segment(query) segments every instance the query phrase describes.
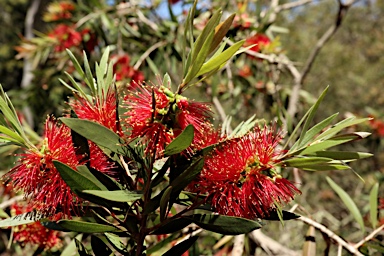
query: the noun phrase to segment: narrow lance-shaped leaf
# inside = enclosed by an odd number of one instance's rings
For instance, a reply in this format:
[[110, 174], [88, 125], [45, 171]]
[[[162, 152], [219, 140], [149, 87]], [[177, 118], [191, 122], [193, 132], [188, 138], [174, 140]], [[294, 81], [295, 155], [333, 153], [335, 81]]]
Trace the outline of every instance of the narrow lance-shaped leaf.
[[95, 122], [87, 120], [83, 120], [74, 118], [60, 118], [59, 120], [79, 134], [88, 139], [94, 142], [98, 145], [109, 149], [113, 152], [124, 155], [126, 155], [126, 151], [123, 145], [124, 141], [115, 133], [109, 129]]
[[60, 174], [60, 175], [65, 182], [71, 189], [74, 193], [79, 194], [84, 190], [100, 190], [100, 188], [94, 183], [89, 179], [73, 169], [67, 165], [61, 162], [54, 160], [53, 163], [56, 168]]
[[223, 64], [227, 61], [232, 57], [233, 57], [239, 48], [244, 44], [245, 40], [243, 40], [236, 43], [220, 54], [220, 55], [213, 57], [203, 64], [196, 76], [200, 76], [201, 75], [209, 72], [215, 69]]
[[182, 255], [197, 241], [198, 237], [199, 236], [193, 236], [188, 239], [179, 243], [174, 246], [169, 250], [162, 255], [164, 256], [169, 256]]
[[168, 210], [169, 203], [170, 197], [172, 190], [172, 186], [168, 186], [170, 187], [166, 188], [161, 198], [160, 203], [160, 221], [162, 221], [166, 218], [166, 214]]
[[329, 184], [332, 188], [339, 196], [348, 209], [351, 213], [360, 227], [360, 228], [364, 234], [365, 230], [363, 219], [361, 214], [358, 208], [354, 202], [348, 194], [330, 178], [326, 176], [326, 179]]
[[82, 190], [83, 193], [92, 195], [108, 200], [116, 202], [129, 202], [131, 203], [135, 201], [140, 199], [142, 197], [142, 193], [125, 190], [108, 191], [92, 190]]
[[21, 214], [20, 214], [16, 216], [12, 217], [2, 220], [0, 220], [0, 228], [4, 228], [9, 227], [33, 223], [42, 219], [46, 217], [45, 216], [36, 212], [29, 212]]
[[120, 230], [112, 226], [95, 223], [81, 221], [69, 220], [61, 220], [56, 223], [66, 229], [77, 232], [88, 233], [96, 233], [113, 232], [120, 231]]
[[226, 20], [222, 22], [218, 25], [216, 26], [215, 31], [214, 37], [213, 39], [209, 53], [213, 52], [220, 43], [229, 30], [231, 26], [236, 15], [234, 12], [233, 14], [229, 16]]
[[370, 221], [373, 228], [375, 229], [377, 225], [378, 211], [378, 193], [379, 183], [376, 183], [373, 187], [370, 193], [369, 199], [370, 205]]
[[262, 227], [261, 223], [256, 221], [243, 218], [229, 216], [209, 214], [195, 214], [184, 218], [190, 219], [197, 225], [206, 230], [226, 235], [236, 235], [248, 233], [254, 230]]
[[316, 113], [318, 108], [325, 96], [328, 90], [329, 86], [327, 86], [325, 90], [322, 93], [316, 102], [310, 109], [309, 115], [308, 116], [305, 122], [299, 139], [299, 143], [297, 144], [301, 145], [306, 133], [307, 132], [312, 121]]
[[188, 125], [183, 131], [183, 132], [174, 139], [170, 144], [166, 146], [164, 153], [165, 156], [168, 156], [172, 155], [177, 154], [188, 148], [191, 144], [193, 140], [194, 136], [194, 129], [193, 125]]
[[[313, 141], [313, 140], [317, 140], [316, 136], [326, 127], [337, 117], [338, 113], [336, 113], [325, 119], [319, 123], [314, 126], [304, 134], [304, 136], [300, 142], [300, 140], [295, 143], [292, 147], [292, 148], [296, 148], [296, 147], [300, 148]], [[297, 146], [296, 143], [299, 143]]]

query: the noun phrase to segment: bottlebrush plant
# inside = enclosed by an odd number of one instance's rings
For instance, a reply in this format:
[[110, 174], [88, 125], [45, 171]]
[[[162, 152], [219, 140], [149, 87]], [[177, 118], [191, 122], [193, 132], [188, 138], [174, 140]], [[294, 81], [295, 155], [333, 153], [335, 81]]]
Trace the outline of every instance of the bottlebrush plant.
[[[182, 235], [186, 238], [162, 255], [180, 255], [188, 250], [199, 237], [193, 231], [198, 228], [227, 235], [236, 235], [250, 232], [263, 226], [263, 219], [283, 221], [299, 217], [281, 208], [301, 193], [296, 184], [286, 177], [292, 167], [310, 171], [350, 169], [346, 163], [371, 155], [366, 153], [333, 151], [328, 148], [366, 137], [368, 133], [358, 132], [340, 134], [341, 130], [368, 120], [364, 119], [349, 118], [330, 126], [337, 113], [311, 127], [314, 116], [327, 91], [325, 90], [288, 138], [284, 138], [284, 131], [275, 124], [264, 123], [253, 118], [243, 122], [231, 133], [225, 123], [218, 129], [212, 123], [212, 112], [209, 103], [195, 101], [185, 96], [185, 91], [210, 76], [224, 66], [229, 59], [242, 52], [243, 40], [227, 48], [223, 39], [232, 24], [234, 14], [220, 24], [221, 11], [215, 12], [195, 41], [190, 30], [194, 9], [192, 8], [187, 19], [185, 38], [189, 38], [190, 51], [183, 55], [183, 79], [178, 84], [167, 75], [155, 82], [132, 82], [128, 85], [116, 86], [113, 71], [113, 63], [109, 62], [109, 47], [105, 50], [100, 62], [92, 69], [84, 53], [83, 68], [72, 53], [68, 51], [76, 72], [67, 75], [71, 84], [61, 81], [75, 96], [68, 101], [69, 109], [63, 117], [57, 118], [49, 116], [46, 120], [44, 133], [39, 144], [35, 146], [29, 139], [7, 94], [1, 89], [0, 106], [2, 115], [0, 128], [3, 145], [12, 144], [19, 146], [23, 151], [14, 167], [2, 178], [16, 190], [24, 192], [30, 212], [0, 221], [1, 228], [39, 222], [46, 228], [58, 231], [92, 234], [91, 243], [93, 252], [103, 251], [107, 256], [116, 252], [125, 255], [139, 255], [152, 254], [176, 240]], [[77, 250], [85, 255], [89, 253], [80, 241], [76, 240]]]

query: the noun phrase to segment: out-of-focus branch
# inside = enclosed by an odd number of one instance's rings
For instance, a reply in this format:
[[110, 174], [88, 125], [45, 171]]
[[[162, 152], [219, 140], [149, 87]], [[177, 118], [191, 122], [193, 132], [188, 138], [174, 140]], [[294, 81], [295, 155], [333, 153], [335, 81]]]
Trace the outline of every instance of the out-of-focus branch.
[[262, 233], [260, 229], [250, 232], [249, 236], [250, 238], [268, 253], [271, 255], [275, 255], [294, 256], [300, 256], [302, 252], [292, 250], [282, 245], [276, 241]]
[[142, 63], [151, 53], [152, 52], [158, 48], [159, 48], [167, 44], [168, 43], [164, 41], [160, 41], [153, 45], [149, 48], [141, 55], [139, 59], [136, 63], [133, 68], [136, 70], [139, 68]]
[[302, 216], [296, 220], [301, 221], [316, 228], [317, 229], [328, 236], [328, 237], [336, 242], [347, 250], [354, 255], [363, 256], [363, 254], [359, 252], [357, 248], [354, 246], [345, 241], [345, 240], [323, 225], [311, 219], [304, 216]]
[[232, 251], [231, 255], [234, 256], [242, 256], [243, 254], [244, 248], [244, 244], [245, 236], [243, 233], [242, 235], [238, 235], [234, 237], [234, 242]]
[[357, 1], [349, 1], [345, 4], [340, 0], [338, 0], [339, 8], [334, 24], [330, 26], [328, 30], [322, 35], [311, 52], [302, 70], [299, 78], [294, 84], [292, 88], [291, 95], [287, 111], [288, 115], [292, 117], [296, 114], [297, 110], [297, 104], [299, 100], [299, 93], [302, 87], [304, 80], [308, 74], [311, 69], [316, 58], [321, 50], [324, 46], [336, 32], [340, 26], [345, 16], [347, 11], [351, 5]]
[[275, 12], [282, 12], [280, 11], [292, 9], [303, 5], [308, 4], [313, 2], [313, 0], [297, 0], [299, 1], [284, 3], [286, 4], [279, 5], [275, 8]]
[[363, 239], [353, 246], [357, 249], [362, 246], [365, 242], [369, 241], [374, 238], [377, 234], [383, 230], [384, 230], [384, 225], [380, 226], [380, 227], [376, 229]]
[[4, 209], [12, 205], [18, 201], [20, 201], [24, 199], [24, 196], [22, 195], [18, 195], [20, 196], [16, 196], [9, 199], [5, 201], [0, 204], [0, 209]]

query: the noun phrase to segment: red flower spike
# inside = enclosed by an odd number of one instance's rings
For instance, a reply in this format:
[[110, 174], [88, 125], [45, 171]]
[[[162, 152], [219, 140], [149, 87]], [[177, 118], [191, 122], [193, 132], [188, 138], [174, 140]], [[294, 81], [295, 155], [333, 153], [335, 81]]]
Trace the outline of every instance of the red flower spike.
[[[243, 47], [247, 47], [256, 44], [256, 45], [250, 48], [250, 51], [258, 52], [262, 52], [263, 49], [271, 43], [271, 41], [266, 35], [262, 34], [256, 34], [252, 36], [248, 38], [247, 38], [243, 46]], [[253, 56], [249, 56], [250, 58], [254, 58]]]
[[137, 83], [141, 82], [144, 80], [144, 76], [142, 72], [135, 69], [131, 66], [130, 65], [130, 60], [129, 56], [125, 54], [126, 55], [116, 56], [116, 55], [111, 58], [116, 60], [115, 61], [113, 67], [113, 71], [116, 76], [116, 81], [120, 81], [128, 79], [129, 80], [134, 81]]
[[[59, 232], [54, 230], [49, 229], [45, 227], [39, 222], [17, 226], [14, 229], [13, 235], [13, 239], [23, 245], [29, 244], [34, 245], [38, 245], [38, 247], [43, 249], [48, 250], [54, 247], [61, 247], [62, 245], [61, 240], [59, 236]], [[11, 212], [13, 216], [28, 212], [30, 212], [34, 209], [30, 206], [25, 206], [19, 203], [18, 203], [11, 206]]]
[[198, 147], [203, 144], [206, 136], [212, 129], [212, 124], [208, 121], [211, 117], [212, 113], [209, 105], [206, 103], [190, 101], [186, 98], [182, 97], [180, 100], [176, 100], [178, 108], [178, 110], [176, 115], [176, 119], [181, 129], [183, 130], [189, 125], [193, 125], [195, 133], [193, 143]]
[[170, 143], [174, 138], [173, 130], [166, 124], [162, 123], [162, 122], [169, 110], [169, 106], [170, 102], [166, 94], [157, 87], [151, 86], [145, 86], [141, 84], [134, 83], [131, 87], [134, 90], [124, 98], [128, 110], [125, 114], [126, 118], [125, 120], [131, 131], [130, 139], [133, 139], [138, 137], [142, 138], [141, 142], [147, 144], [146, 153], [151, 153], [156, 152], [156, 156], [160, 157], [166, 145]]
[[[205, 144], [204, 140], [206, 133], [212, 129], [212, 125], [209, 122], [211, 112], [208, 104], [189, 101], [184, 96], [176, 95], [167, 88], [163, 86], [158, 87], [154, 86], [147, 86], [135, 83], [130, 86], [131, 93], [125, 97], [125, 101], [128, 111], [124, 114], [127, 116], [125, 120], [131, 132], [131, 139], [139, 137], [143, 138], [140, 142], [147, 143], [146, 153], [156, 151], [156, 157], [161, 157], [163, 149], [190, 124], [194, 126], [195, 130], [195, 134], [193, 144], [195, 144], [194, 148], [199, 148], [199, 145]], [[192, 153], [192, 146], [187, 151]]]
[[95, 99], [93, 104], [85, 98], [77, 97], [74, 101], [70, 103], [70, 105], [78, 117], [78, 118], [83, 119], [94, 121], [108, 128], [117, 133], [121, 133], [121, 130], [117, 127], [116, 114], [116, 95], [113, 90], [109, 90], [107, 94], [105, 99]]
[[256, 128], [241, 138], [232, 139], [220, 145], [206, 158], [203, 170], [198, 178], [189, 189], [195, 192], [204, 193], [210, 195], [212, 206], [216, 212], [225, 215], [243, 217], [251, 219], [258, 217], [262, 218], [268, 216], [269, 212], [275, 208], [275, 204], [286, 203], [292, 200], [294, 196], [300, 192], [293, 184], [276, 173], [275, 168], [279, 161], [280, 151], [276, 149], [281, 137], [280, 133], [276, 133], [273, 128], [264, 127], [264, 129]]
[[[86, 164], [83, 162], [79, 163], [72, 143], [71, 132], [69, 128], [64, 125], [59, 125], [52, 118], [48, 118], [46, 122], [44, 134], [44, 140], [39, 151], [27, 150], [18, 161], [18, 163], [5, 177], [13, 186], [17, 190], [23, 190], [30, 203], [31, 206], [43, 214], [51, 216], [61, 211], [64, 217], [70, 217], [72, 211], [79, 216], [81, 208], [79, 204], [82, 200], [75, 195], [61, 177], [59, 173], [53, 164], [53, 160], [60, 161], [74, 169], [79, 165]], [[113, 168], [102, 151], [96, 145], [90, 144], [90, 165], [99, 171], [106, 172]]]
[[50, 37], [56, 39], [55, 53], [56, 52], [61, 52], [65, 50], [67, 48], [75, 47], [80, 45], [82, 41], [82, 37], [81, 33], [76, 31], [72, 26], [69, 26], [64, 24], [60, 24], [56, 26], [56, 27], [52, 32], [47, 35]]

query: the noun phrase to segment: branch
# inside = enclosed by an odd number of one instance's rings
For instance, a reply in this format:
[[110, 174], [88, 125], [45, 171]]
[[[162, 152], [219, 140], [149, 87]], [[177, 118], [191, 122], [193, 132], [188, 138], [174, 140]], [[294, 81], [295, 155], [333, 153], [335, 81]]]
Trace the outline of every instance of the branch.
[[325, 43], [329, 41], [332, 36], [333, 36], [340, 26], [345, 16], [347, 11], [351, 5], [357, 1], [352, 0], [345, 4], [342, 3], [342, 0], [338, 0], [339, 8], [338, 13], [336, 17], [335, 22], [323, 35], [318, 41], [315, 46], [315, 47], [310, 54], [306, 62], [299, 78], [294, 84], [292, 88], [291, 96], [289, 102], [287, 112], [292, 118], [296, 114], [297, 110], [297, 105], [299, 98], [299, 92], [305, 79], [312, 67], [314, 62], [320, 51], [324, 47]]
[[366, 242], [374, 238], [378, 233], [384, 229], [384, 225], [380, 226], [380, 227], [376, 229], [363, 239], [353, 246], [357, 249], [360, 247]]
[[361, 253], [360, 253], [356, 247], [352, 245], [345, 241], [345, 240], [323, 225], [309, 218], [302, 216], [300, 218], [296, 219], [314, 227], [320, 231], [325, 234], [347, 250], [354, 255], [363, 256], [365, 256]]
[[242, 235], [238, 235], [234, 237], [234, 242], [232, 251], [231, 255], [234, 256], [239, 256], [243, 255], [244, 249], [244, 244], [245, 236], [243, 233]]
[[263, 234], [260, 229], [252, 231], [249, 235], [249, 236], [255, 243], [259, 244], [261, 248], [268, 253], [272, 255], [276, 255], [295, 256], [300, 256], [302, 252], [292, 250], [282, 245], [276, 241], [269, 237]]
[[138, 69], [142, 63], [152, 52], [158, 48], [159, 48], [167, 44], [167, 42], [165, 41], [160, 41], [153, 45], [149, 48], [141, 55], [139, 59], [136, 63], [133, 68], [134, 70], [138, 70]]

